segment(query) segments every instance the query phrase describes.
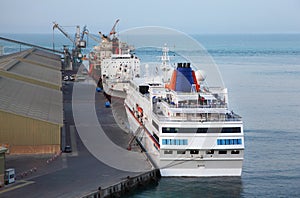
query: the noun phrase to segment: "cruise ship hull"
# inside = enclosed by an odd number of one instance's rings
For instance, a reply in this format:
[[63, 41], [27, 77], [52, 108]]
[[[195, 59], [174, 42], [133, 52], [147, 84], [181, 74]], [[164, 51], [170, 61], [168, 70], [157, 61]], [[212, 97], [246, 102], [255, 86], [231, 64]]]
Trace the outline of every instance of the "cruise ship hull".
[[195, 156], [180, 158], [181, 157], [170, 158], [166, 158], [162, 155], [163, 151], [155, 146], [154, 147], [154, 142], [151, 138], [149, 133], [145, 127], [132, 113], [129, 108], [126, 108], [126, 112], [127, 114], [131, 132], [134, 133], [141, 127], [143, 131], [137, 135], [136, 139], [143, 148], [154, 167], [160, 169], [161, 176], [166, 177], [203, 177], [226, 176], [241, 176], [242, 171], [243, 157], [243, 152], [239, 157], [232, 159], [218, 157], [213, 159], [211, 156], [200, 153], [195, 158]]
[[[199, 177], [232, 176], [241, 176], [242, 168], [242, 159], [234, 161], [230, 160], [224, 160], [212, 161], [204, 160], [194, 161], [196, 160], [189, 161], [185, 160], [185, 161], [176, 160], [172, 161], [165, 161], [168, 165], [165, 167], [172, 166], [172, 168], [164, 168], [163, 165], [160, 169], [161, 175], [165, 177], [174, 177], [174, 176], [178, 177], [182, 176], [183, 177]], [[228, 168], [223, 168], [226, 167]]]

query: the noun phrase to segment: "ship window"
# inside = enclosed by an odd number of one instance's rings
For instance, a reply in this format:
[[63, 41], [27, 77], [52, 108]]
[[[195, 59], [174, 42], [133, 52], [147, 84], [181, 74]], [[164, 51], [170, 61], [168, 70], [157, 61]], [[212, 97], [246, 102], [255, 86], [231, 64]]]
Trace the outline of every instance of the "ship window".
[[199, 154], [199, 150], [190, 150], [190, 154]]
[[207, 133], [208, 129], [209, 128], [198, 128], [197, 131], [197, 133]]
[[167, 139], [162, 139], [162, 145], [167, 145]]
[[232, 149], [231, 154], [239, 154], [240, 153], [239, 150], [233, 150]]
[[178, 132], [178, 128], [174, 128], [164, 127], [162, 129], [162, 133], [177, 133]]
[[242, 144], [242, 140], [240, 139], [218, 139], [217, 141], [217, 145], [240, 145]]
[[188, 145], [188, 140], [186, 139], [183, 140], [184, 145]]
[[177, 142], [175, 139], [171, 139], [170, 142], [171, 145], [176, 145], [176, 141]]
[[222, 128], [221, 133], [241, 133], [241, 128], [239, 127], [225, 127], [227, 128]]
[[179, 145], [184, 145], [184, 140], [183, 139], [179, 139], [178, 144]]
[[242, 140], [241, 139], [237, 139], [237, 144], [242, 144]]
[[230, 145], [230, 140], [228, 139], [225, 140], [225, 145]]
[[180, 133], [197, 133], [197, 128], [179, 128], [178, 131]]
[[222, 154], [227, 154], [227, 151], [225, 150], [221, 150], [217, 153]]
[[184, 150], [178, 150], [177, 153], [178, 155], [182, 155], [186, 154], [186, 151]]
[[188, 145], [188, 140], [186, 139], [162, 139], [162, 145]]
[[166, 150], [165, 149], [164, 154], [173, 154], [173, 151], [171, 150]]
[[206, 154], [214, 154], [214, 150], [208, 150], [210, 151], [206, 151]]
[[233, 144], [235, 145], [239, 144], [238, 143], [237, 139], [233, 139]]
[[139, 92], [143, 94], [149, 93], [149, 86], [145, 86], [141, 85], [140, 87], [139, 85]]
[[[236, 127], [218, 128], [173, 128], [163, 127], [163, 133], [241, 133], [241, 129], [240, 127]], [[181, 116], [181, 114], [179, 113], [174, 114], [177, 116]]]

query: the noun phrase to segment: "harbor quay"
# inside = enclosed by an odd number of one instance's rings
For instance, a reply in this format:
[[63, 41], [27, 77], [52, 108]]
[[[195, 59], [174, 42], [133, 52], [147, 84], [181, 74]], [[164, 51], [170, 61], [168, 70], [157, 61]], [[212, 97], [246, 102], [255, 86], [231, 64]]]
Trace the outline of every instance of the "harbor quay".
[[[16, 172], [16, 181], [13, 183], [0, 188], [0, 197], [73, 197], [105, 197], [113, 195], [119, 196], [131, 190], [149, 183], [157, 183], [160, 176], [159, 171], [153, 168], [143, 153], [138, 149], [129, 151], [125, 148], [129, 141], [132, 137], [122, 129], [116, 123], [113, 119], [112, 108], [106, 108], [104, 104], [106, 100], [105, 96], [101, 93], [96, 93], [96, 82], [86, 75], [86, 79], [82, 81], [62, 81], [61, 86], [63, 106], [63, 123], [60, 140], [60, 147], [59, 151], [51, 153], [39, 154], [32, 153], [28, 154], [7, 154], [5, 160], [6, 168], [14, 168]], [[104, 140], [109, 140], [119, 148], [120, 152], [111, 152], [104, 146], [114, 146], [105, 144]], [[131, 164], [137, 171], [132, 171], [124, 169], [118, 169], [118, 164], [126, 166]], [[89, 118], [90, 109], [94, 110], [96, 118]], [[80, 120], [78, 127], [74, 120], [79, 117], [83, 117], [87, 120]], [[91, 95], [83, 93], [93, 92], [93, 98], [85, 98]], [[86, 133], [86, 137], [78, 130], [83, 128]], [[111, 133], [121, 138], [115, 138], [111, 140]], [[38, 65], [44, 63], [37, 60], [33, 63]], [[127, 153], [126, 158], [118, 155]], [[97, 123], [102, 126], [100, 131], [98, 127]], [[76, 93], [78, 96], [74, 95], [73, 89]], [[103, 139], [95, 139], [96, 136]], [[112, 159], [118, 161], [106, 161]]]

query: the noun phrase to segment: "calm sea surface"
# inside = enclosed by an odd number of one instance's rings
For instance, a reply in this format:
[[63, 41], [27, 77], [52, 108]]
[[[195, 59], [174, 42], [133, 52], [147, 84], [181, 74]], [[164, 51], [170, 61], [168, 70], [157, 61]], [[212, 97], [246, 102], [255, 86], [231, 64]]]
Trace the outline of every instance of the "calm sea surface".
[[[242, 178], [164, 178], [160, 180], [159, 185], [136, 191], [130, 197], [140, 198], [149, 197], [300, 197], [300, 35], [278, 35], [191, 35], [205, 47], [218, 65], [225, 84], [228, 89], [230, 108], [243, 117], [245, 134], [245, 155]], [[41, 45], [52, 48], [52, 35], [37, 35], [28, 34], [24, 35], [0, 35]], [[19, 50], [20, 46], [10, 44], [0, 41], [0, 45], [5, 46], [5, 53], [10, 53]], [[68, 42], [56, 34], [55, 38], [57, 50], [63, 43]], [[90, 47], [94, 44], [90, 41]], [[151, 52], [156, 56], [155, 52]]]

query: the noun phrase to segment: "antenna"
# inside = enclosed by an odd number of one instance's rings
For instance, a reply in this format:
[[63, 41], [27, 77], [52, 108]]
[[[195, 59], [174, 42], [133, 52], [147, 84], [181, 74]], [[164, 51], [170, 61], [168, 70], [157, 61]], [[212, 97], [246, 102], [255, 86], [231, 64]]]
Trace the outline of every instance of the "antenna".
[[146, 69], [145, 77], [149, 77], [149, 65], [147, 64], [145, 64], [145, 71]]
[[170, 72], [170, 58], [168, 54], [169, 50], [169, 47], [168, 49], [167, 44], [164, 44], [164, 47], [162, 49], [163, 55], [162, 53], [161, 59], [162, 63], [161, 64], [161, 69], [163, 73], [163, 82], [167, 82], [167, 75], [169, 70]]

